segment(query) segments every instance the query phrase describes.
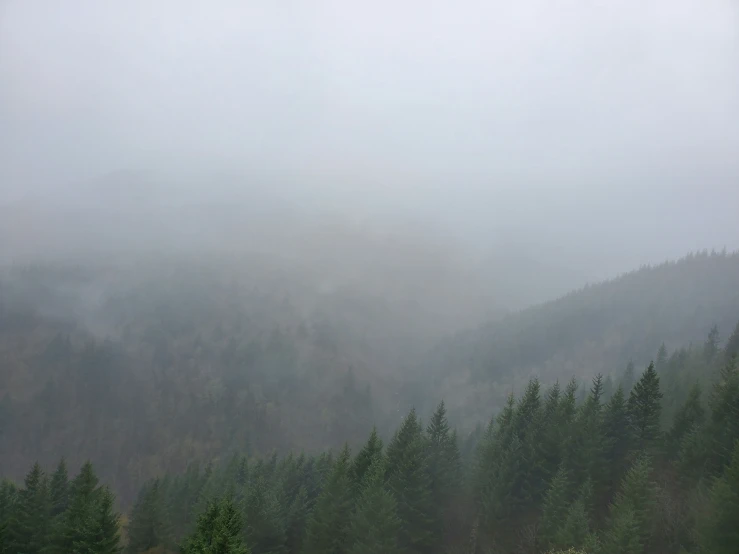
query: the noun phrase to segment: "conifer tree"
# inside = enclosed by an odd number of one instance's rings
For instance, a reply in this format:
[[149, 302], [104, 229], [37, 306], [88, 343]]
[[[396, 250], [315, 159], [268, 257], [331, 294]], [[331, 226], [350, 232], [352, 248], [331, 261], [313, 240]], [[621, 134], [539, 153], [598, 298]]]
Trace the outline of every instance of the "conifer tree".
[[287, 517], [286, 542], [287, 553], [301, 552], [310, 509], [307, 486], [302, 485], [299, 489], [297, 494], [290, 504]]
[[351, 480], [349, 475], [350, 463], [350, 452], [346, 445], [338, 457], [323, 489], [317, 499], [315, 506], [308, 523], [304, 548], [304, 554], [340, 554], [346, 551], [347, 545], [347, 535], [352, 502]]
[[709, 494], [709, 509], [702, 516], [698, 526], [700, 547], [702, 553], [719, 554], [735, 554], [739, 543], [739, 441], [737, 441], [734, 450], [731, 464], [726, 470], [725, 474], [714, 481]]
[[55, 523], [49, 552], [56, 554], [64, 554], [70, 552], [78, 552], [82, 554], [92, 554], [99, 550], [106, 553], [118, 551], [118, 519], [112, 508], [113, 500], [110, 491], [98, 486], [98, 479], [89, 460], [82, 467], [79, 473], [71, 483], [69, 493], [69, 507]]
[[562, 465], [551, 482], [543, 501], [539, 535], [541, 544], [547, 548], [559, 546], [555, 540], [558, 532], [562, 529], [567, 513], [569, 482], [568, 484], [567, 471]]
[[668, 356], [666, 347], [664, 341], [660, 346], [657, 355], [656, 364], [656, 368], [658, 372], [664, 369], [666, 365], [668, 360]]
[[241, 539], [242, 521], [237, 509], [230, 499], [226, 498], [220, 501], [212, 500], [208, 503], [203, 513], [198, 517], [195, 530], [185, 541], [182, 550], [183, 554], [249, 554], [249, 550], [243, 543]]
[[373, 427], [372, 431], [368, 440], [353, 461], [351, 465], [350, 474], [355, 492], [359, 493], [366, 472], [372, 465], [377, 457], [381, 454], [383, 446], [382, 440], [377, 433], [376, 427]]
[[396, 500], [386, 487], [384, 480], [385, 468], [383, 459], [379, 457], [374, 460], [372, 465], [367, 472], [363, 481], [361, 493], [351, 517], [349, 533], [349, 554], [397, 554], [401, 552], [398, 542], [401, 523], [397, 513]]
[[[604, 552], [609, 554], [617, 552], [617, 548], [633, 548], [636, 543], [640, 546], [637, 552], [641, 552], [648, 543], [651, 518], [653, 512], [654, 494], [654, 487], [650, 479], [651, 468], [649, 458], [642, 454], [636, 461], [627, 473], [616, 496], [610, 508], [608, 531], [604, 543]], [[626, 540], [624, 533], [628, 533], [635, 535], [633, 539]], [[628, 549], [623, 552], [632, 552]]]
[[653, 445], [660, 437], [661, 395], [659, 385], [659, 377], [655, 371], [654, 364], [651, 362], [630, 393], [628, 405], [629, 421], [637, 448], [642, 449]]
[[0, 482], [0, 554], [12, 554], [8, 529], [9, 523], [14, 512], [16, 503], [17, 491], [15, 485], [5, 479]]
[[710, 400], [711, 419], [708, 431], [710, 441], [707, 464], [711, 473], [715, 475], [720, 474], [724, 467], [730, 462], [733, 448], [735, 441], [739, 439], [739, 372], [737, 368], [737, 358], [732, 358], [722, 369], [718, 380], [714, 385]]
[[739, 321], [734, 330], [729, 338], [725, 347], [724, 354], [725, 362], [727, 363], [731, 361], [735, 357], [739, 357]]
[[173, 543], [173, 532], [171, 528], [169, 514], [167, 513], [163, 489], [158, 478], [148, 487], [143, 488], [131, 512], [128, 528], [128, 546], [127, 551], [133, 554], [146, 551], [160, 546], [165, 548]]
[[268, 554], [281, 554], [285, 552], [286, 534], [286, 522], [282, 512], [280, 504], [274, 490], [270, 490], [265, 477], [258, 477], [249, 489], [246, 498], [244, 510], [246, 524], [245, 529], [246, 543], [250, 551]]
[[34, 554], [41, 553], [47, 546], [50, 528], [50, 504], [47, 478], [38, 463], [35, 463], [24, 479], [24, 487], [18, 491], [17, 497], [13, 511], [7, 527], [8, 544], [10, 551], [26, 554]]
[[63, 457], [59, 463], [50, 481], [50, 494], [51, 516], [56, 517], [65, 511], [68, 505], [69, 487], [69, 483], [67, 467]]
[[702, 425], [705, 418], [705, 411], [701, 402], [701, 396], [702, 392], [699, 384], [696, 383], [690, 390], [687, 400], [675, 415], [672, 426], [666, 437], [666, 446], [668, 454], [673, 457], [679, 452], [683, 439], [691, 429]]
[[444, 515], [450, 511], [450, 504], [455, 488], [459, 486], [460, 472], [460, 455], [456, 440], [456, 434], [451, 431], [448, 424], [444, 402], [442, 401], [437, 408], [431, 419], [426, 431], [427, 443], [427, 451], [426, 455], [430, 480], [431, 503], [435, 513], [437, 545], [441, 543]]
[[428, 471], [426, 442], [414, 410], [411, 411], [388, 446], [387, 453], [387, 462], [388, 484], [398, 503], [398, 514], [402, 523], [400, 538], [400, 546], [410, 552], [427, 552], [433, 543], [434, 531], [434, 506], [432, 505], [430, 476]]

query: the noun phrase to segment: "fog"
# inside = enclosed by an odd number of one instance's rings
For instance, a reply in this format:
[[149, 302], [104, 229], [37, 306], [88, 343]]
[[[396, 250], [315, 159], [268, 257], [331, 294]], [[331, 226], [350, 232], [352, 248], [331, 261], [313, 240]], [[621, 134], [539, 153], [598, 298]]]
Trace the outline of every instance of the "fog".
[[[588, 282], [703, 248], [739, 248], [739, 8], [732, 0], [624, 2], [545, 1], [436, 3], [254, 2], [55, 2], [6, 0], [0, 7], [0, 201], [3, 262], [95, 254], [97, 258], [135, 252], [198, 255], [206, 251], [269, 253], [364, 272], [371, 265], [391, 283], [402, 266], [416, 269], [425, 252], [437, 261], [426, 268], [436, 277], [446, 269], [461, 284], [475, 274], [479, 293], [499, 297], [493, 305], [514, 308], [546, 299]], [[406, 244], [406, 253], [388, 253], [387, 242]]]

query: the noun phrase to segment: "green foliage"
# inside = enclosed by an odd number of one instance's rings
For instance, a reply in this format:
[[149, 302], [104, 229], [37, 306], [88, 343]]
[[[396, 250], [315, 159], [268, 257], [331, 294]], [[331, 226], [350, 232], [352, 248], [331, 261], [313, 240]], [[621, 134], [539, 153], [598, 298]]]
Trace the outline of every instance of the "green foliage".
[[251, 485], [246, 495], [244, 511], [246, 523], [245, 531], [246, 543], [251, 551], [267, 554], [283, 554], [286, 549], [286, 520], [276, 492], [269, 487], [265, 477], [259, 476]]
[[347, 537], [352, 504], [351, 480], [349, 475], [350, 465], [350, 451], [346, 445], [338, 457], [323, 489], [318, 497], [307, 527], [306, 537], [303, 552], [307, 554], [339, 554], [345, 551], [347, 547]]
[[62, 457], [50, 481], [50, 492], [51, 516], [56, 517], [63, 513], [67, 508], [69, 500], [69, 485], [68, 472], [65, 460]]
[[363, 447], [359, 452], [352, 463], [350, 471], [350, 475], [352, 480], [354, 488], [358, 495], [361, 488], [366, 473], [375, 461], [381, 454], [383, 446], [382, 440], [378, 435], [376, 427], [373, 428], [369, 438]]
[[659, 379], [654, 366], [651, 362], [631, 391], [628, 403], [629, 420], [637, 449], [645, 449], [655, 444], [659, 439], [661, 434], [660, 430], [661, 402], [662, 395], [659, 385]]
[[242, 520], [237, 508], [230, 499], [225, 498], [219, 501], [210, 501], [205, 510], [198, 518], [195, 530], [184, 542], [182, 554], [249, 554], [249, 550], [243, 543], [241, 538]]
[[545, 496], [543, 502], [542, 513], [539, 529], [540, 543], [547, 548], [562, 546], [556, 539], [563, 528], [568, 514], [568, 492], [569, 486], [566, 469], [562, 466], [553, 479]]
[[388, 446], [387, 453], [387, 478], [389, 487], [396, 499], [398, 514], [402, 523], [400, 538], [400, 544], [403, 549], [410, 552], [427, 552], [433, 544], [434, 530], [434, 510], [427, 456], [427, 443], [416, 415], [415, 410], [411, 411]]
[[725, 474], [715, 480], [710, 489], [708, 510], [702, 514], [698, 526], [700, 547], [702, 552], [708, 554], [735, 554], [739, 543], [739, 441], [736, 442], [731, 464], [726, 470]]
[[385, 461], [379, 456], [373, 461], [372, 465], [367, 471], [361, 487], [361, 492], [351, 517], [349, 533], [348, 534], [349, 554], [398, 554], [402, 551], [399, 546], [398, 539], [401, 529], [401, 522], [397, 514], [397, 504], [392, 494], [387, 488], [384, 481], [385, 469]]
[[47, 478], [37, 462], [25, 477], [24, 486], [17, 494], [7, 527], [6, 534], [8, 547], [11, 552], [34, 554], [41, 553], [47, 545], [50, 528], [51, 509]]
[[674, 457], [679, 451], [685, 437], [692, 429], [701, 427], [705, 419], [705, 410], [702, 405], [701, 400], [702, 391], [700, 385], [696, 383], [690, 390], [688, 398], [676, 414], [673, 420], [673, 424], [666, 437], [666, 447], [668, 455]]
[[163, 486], [159, 480], [155, 480], [150, 486], [143, 488], [131, 512], [128, 527], [128, 541], [127, 552], [134, 554], [158, 547], [168, 547], [172, 545], [174, 540], [171, 524], [171, 518], [167, 512], [164, 496]]

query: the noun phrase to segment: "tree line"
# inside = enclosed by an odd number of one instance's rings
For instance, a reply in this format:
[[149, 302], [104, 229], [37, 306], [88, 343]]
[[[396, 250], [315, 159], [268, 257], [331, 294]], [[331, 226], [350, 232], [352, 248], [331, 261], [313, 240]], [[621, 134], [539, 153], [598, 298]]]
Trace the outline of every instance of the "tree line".
[[[225, 463], [193, 464], [182, 474], [167, 474], [144, 485], [124, 524], [114, 512], [113, 494], [99, 483], [89, 463], [69, 482], [64, 462], [48, 477], [36, 463], [20, 488], [6, 481], [0, 489], [0, 553], [87, 552], [167, 553], [338, 554], [403, 553], [539, 553], [571, 550], [591, 554], [694, 553], [735, 554], [739, 545], [739, 371], [737, 367], [738, 331], [720, 350], [714, 330], [703, 345], [687, 354], [704, 359], [703, 371], [719, 367], [705, 395], [697, 373], [675, 375], [675, 360], [684, 354], [660, 348], [656, 359], [638, 376], [632, 363], [616, 380], [597, 375], [586, 388], [573, 379], [563, 387], [556, 383], [547, 388], [533, 378], [519, 396], [510, 395], [504, 408], [487, 425], [461, 440], [449, 423], [443, 401], [426, 423], [411, 409], [386, 445], [375, 429], [354, 455], [348, 445], [338, 451], [256, 459], [236, 454]], [[673, 406], [667, 419], [664, 407]]]

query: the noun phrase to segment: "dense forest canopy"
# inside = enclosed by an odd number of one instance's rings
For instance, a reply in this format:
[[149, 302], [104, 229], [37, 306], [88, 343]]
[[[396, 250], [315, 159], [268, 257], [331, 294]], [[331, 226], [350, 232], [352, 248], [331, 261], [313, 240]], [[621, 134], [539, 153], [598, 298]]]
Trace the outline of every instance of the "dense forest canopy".
[[[33, 460], [48, 466], [62, 455], [75, 467], [90, 458], [123, 507], [131, 505], [140, 484], [165, 472], [183, 471], [192, 463], [227, 459], [235, 453], [257, 456], [302, 451], [313, 453], [349, 443], [356, 448], [373, 424], [386, 440], [412, 405], [426, 418], [443, 397], [453, 422], [463, 437], [505, 404], [507, 395], [520, 392], [533, 374], [547, 384], [574, 378], [585, 384], [598, 372], [617, 383], [629, 361], [642, 366], [656, 357], [661, 345], [673, 354], [665, 361], [675, 374], [693, 375], [705, 385], [711, 377], [698, 373], [689, 351], [697, 350], [715, 324], [717, 349], [732, 330], [739, 310], [739, 254], [698, 253], [675, 262], [640, 269], [607, 282], [591, 285], [554, 301], [503, 317], [497, 322], [434, 343], [427, 329], [396, 318], [394, 309], [362, 300], [350, 290], [326, 294], [286, 288], [273, 278], [271, 287], [250, 272], [225, 271], [214, 265], [183, 261], [111, 266], [43, 264], [18, 267], [4, 274], [0, 283], [0, 351], [3, 367], [0, 377], [0, 463], [4, 474], [19, 479]], [[670, 410], [684, 399], [670, 395]]]

